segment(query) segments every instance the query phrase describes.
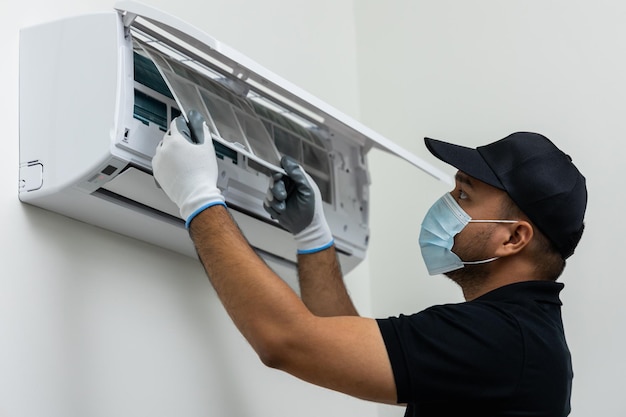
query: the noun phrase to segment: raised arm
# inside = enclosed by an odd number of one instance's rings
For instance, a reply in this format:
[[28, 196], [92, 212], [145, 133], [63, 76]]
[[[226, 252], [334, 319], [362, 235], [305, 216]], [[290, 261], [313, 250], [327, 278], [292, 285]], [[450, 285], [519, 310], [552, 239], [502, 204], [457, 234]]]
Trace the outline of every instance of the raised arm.
[[[319, 317], [311, 313], [300, 299], [257, 255], [248, 244], [226, 209], [223, 198], [216, 186], [217, 165], [211, 141], [205, 126], [203, 132], [190, 133], [178, 122], [173, 122], [170, 133], [165, 137], [153, 161], [155, 177], [164, 190], [180, 208], [182, 216], [187, 219], [191, 236], [209, 278], [225, 308], [235, 324], [266, 365], [283, 370], [303, 380], [357, 397], [380, 402], [396, 403], [395, 382], [383, 340], [375, 320], [356, 317]], [[185, 139], [202, 137], [207, 140], [200, 139], [195, 145]], [[312, 254], [310, 259], [325, 254]], [[328, 249], [326, 255], [332, 254], [332, 249]]]
[[298, 255], [298, 275], [301, 299], [312, 313], [319, 316], [358, 316], [358, 313], [351, 299], [344, 283], [342, 274], [334, 246], [316, 253]]
[[315, 182], [298, 164], [288, 157], [282, 157], [281, 164], [287, 174], [287, 178], [277, 173], [272, 179], [265, 204], [266, 210], [284, 227], [294, 235], [298, 250], [298, 274], [301, 298], [312, 313], [321, 316], [337, 316], [358, 315], [344, 283], [332, 236], [324, 215], [321, 195]]

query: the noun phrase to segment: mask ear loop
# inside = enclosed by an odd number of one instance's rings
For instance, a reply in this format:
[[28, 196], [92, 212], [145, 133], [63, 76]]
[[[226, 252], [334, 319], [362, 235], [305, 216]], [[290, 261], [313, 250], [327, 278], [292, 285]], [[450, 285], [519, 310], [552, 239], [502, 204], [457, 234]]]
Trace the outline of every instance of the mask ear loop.
[[[471, 223], [500, 223], [513, 224], [519, 222], [518, 220], [473, 220], [473, 219], [468, 222]], [[463, 261], [461, 262], [465, 265], [478, 265], [492, 262], [500, 258], [501, 257], [492, 257], [494, 258], [489, 258], [484, 260], [474, 261], [469, 261], [467, 262]]]
[[463, 261], [461, 262], [465, 265], [477, 265], [482, 264], [489, 263], [496, 260], [500, 258], [501, 257], [494, 257], [488, 259], [477, 261], [469, 261], [467, 262]]
[[475, 220], [473, 219], [468, 221], [471, 223], [504, 223], [511, 224], [519, 222], [519, 220]]

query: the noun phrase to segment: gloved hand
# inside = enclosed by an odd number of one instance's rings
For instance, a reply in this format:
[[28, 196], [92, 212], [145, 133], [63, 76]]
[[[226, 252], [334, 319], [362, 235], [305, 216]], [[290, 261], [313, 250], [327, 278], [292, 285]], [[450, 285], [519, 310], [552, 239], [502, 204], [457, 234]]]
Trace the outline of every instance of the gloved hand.
[[155, 179], [168, 196], [179, 208], [182, 218], [186, 220], [187, 229], [191, 221], [195, 216], [208, 207], [218, 204], [225, 205], [225, 200], [217, 186], [218, 167], [213, 144], [209, 130], [202, 116], [199, 112], [192, 110], [189, 114], [189, 126], [181, 115], [171, 122], [170, 128], [157, 148], [156, 153], [152, 161], [153, 171]]
[[326, 249], [334, 243], [333, 237], [324, 215], [321, 194], [313, 179], [292, 159], [288, 157], [282, 157], [281, 164], [287, 174], [287, 178], [278, 172], [273, 175], [264, 204], [265, 210], [285, 228], [294, 235], [299, 254], [312, 253]]

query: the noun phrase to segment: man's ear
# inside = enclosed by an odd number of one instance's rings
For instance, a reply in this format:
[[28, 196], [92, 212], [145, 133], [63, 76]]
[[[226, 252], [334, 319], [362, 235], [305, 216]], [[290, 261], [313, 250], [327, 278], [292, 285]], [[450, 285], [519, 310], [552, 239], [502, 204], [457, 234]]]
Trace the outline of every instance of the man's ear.
[[513, 255], [522, 251], [531, 241], [534, 235], [534, 230], [532, 225], [527, 221], [521, 220], [515, 223], [507, 224], [503, 229], [500, 243], [496, 251], [495, 255], [500, 257]]

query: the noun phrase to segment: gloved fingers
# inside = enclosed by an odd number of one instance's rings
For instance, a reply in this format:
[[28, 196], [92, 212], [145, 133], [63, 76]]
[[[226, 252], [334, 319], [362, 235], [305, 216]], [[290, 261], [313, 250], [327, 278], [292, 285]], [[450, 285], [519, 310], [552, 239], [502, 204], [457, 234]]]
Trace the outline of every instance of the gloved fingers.
[[297, 184], [307, 180], [304, 175], [304, 171], [302, 168], [295, 160], [288, 156], [283, 156], [281, 159], [281, 164], [287, 175]]
[[173, 135], [179, 134], [183, 136], [187, 140], [192, 143], [193, 143], [192, 139], [191, 132], [187, 123], [183, 116], [180, 116], [175, 118], [172, 122], [170, 126], [170, 136], [175, 136]]
[[282, 181], [283, 181], [283, 174], [278, 172], [274, 172], [270, 178], [269, 187], [268, 185], [268, 190], [273, 188], [277, 182]]
[[263, 206], [266, 212], [268, 212], [272, 218], [278, 220], [284, 212], [286, 207], [285, 202], [275, 203], [270, 202], [270, 204], [266, 201]]
[[205, 136], [208, 131], [204, 118], [200, 112], [194, 109], [189, 111], [188, 115], [191, 134], [191, 138], [193, 142], [199, 144], [203, 144], [207, 138]]
[[285, 212], [286, 208], [286, 201], [287, 194], [284, 188], [284, 184], [281, 180], [272, 187], [268, 188], [264, 201], [264, 206], [270, 207], [277, 212], [281, 214]]
[[281, 160], [281, 164], [288, 176], [286, 179], [287, 185], [286, 184], [287, 193], [290, 194], [294, 188], [302, 198], [308, 198], [310, 195], [315, 193], [313, 187], [317, 187], [315, 183], [300, 165], [290, 157], [284, 155]]
[[269, 205], [273, 201], [277, 199], [282, 200], [286, 200], [287, 194], [283, 179], [283, 174], [279, 173], [273, 173], [270, 179], [268, 187], [266, 193], [264, 201]]
[[268, 189], [267, 197], [270, 201], [275, 200], [284, 201], [287, 197], [287, 192], [285, 182], [281, 179], [282, 180], [274, 181], [272, 180]]

